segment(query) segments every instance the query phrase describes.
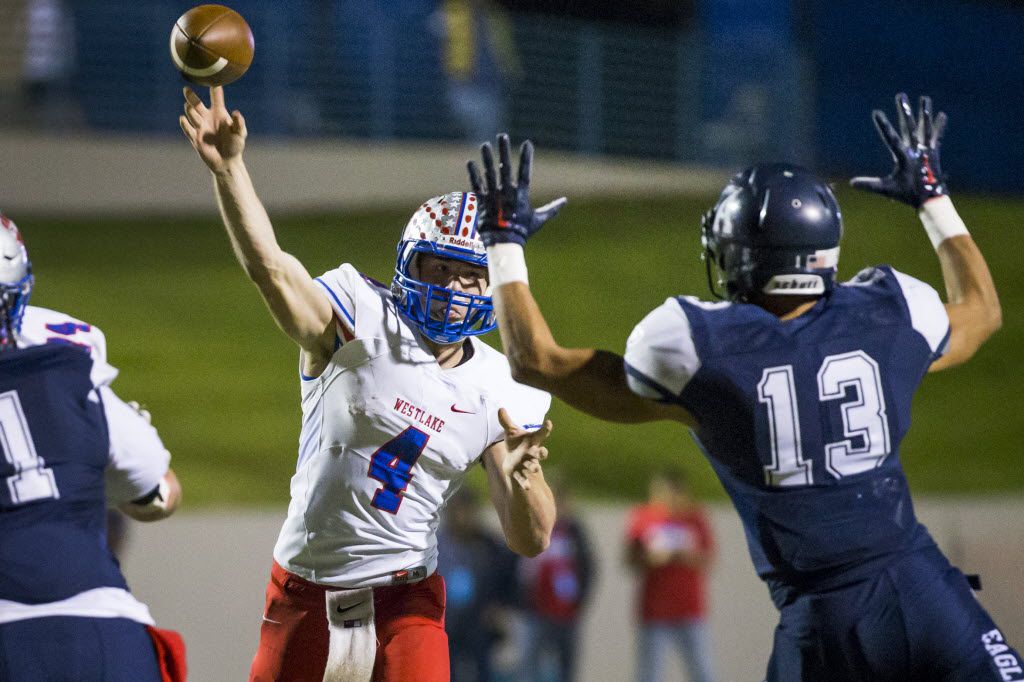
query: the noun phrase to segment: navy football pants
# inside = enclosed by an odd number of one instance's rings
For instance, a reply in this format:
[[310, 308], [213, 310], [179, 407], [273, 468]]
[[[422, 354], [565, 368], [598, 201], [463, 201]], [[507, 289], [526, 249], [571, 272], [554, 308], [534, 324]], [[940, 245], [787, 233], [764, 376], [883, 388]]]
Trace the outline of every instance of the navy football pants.
[[767, 676], [768, 682], [924, 680], [939, 682], [971, 682], [1024, 680], [1021, 657], [1004, 641], [1001, 632], [975, 598], [963, 574], [947, 561], [937, 548], [932, 547], [909, 554], [891, 564], [877, 576], [834, 591], [805, 594], [782, 608]]
[[16, 621], [0, 625], [0, 680], [23, 682], [157, 682], [161, 679], [153, 643], [144, 625], [127, 619], [71, 617], [57, 616]]

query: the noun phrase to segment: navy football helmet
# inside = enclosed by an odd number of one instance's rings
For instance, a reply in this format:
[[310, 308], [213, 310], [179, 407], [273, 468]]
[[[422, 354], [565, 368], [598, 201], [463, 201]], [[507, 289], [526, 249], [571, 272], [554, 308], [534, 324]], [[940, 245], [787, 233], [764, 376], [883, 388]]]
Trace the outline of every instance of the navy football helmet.
[[34, 282], [31, 265], [23, 240], [14, 222], [0, 213], [0, 351], [15, 348], [22, 321], [31, 293]]
[[[753, 293], [776, 295], [822, 295], [834, 286], [842, 231], [842, 219], [838, 204], [829, 186], [821, 179], [806, 169], [792, 164], [772, 163], [753, 166], [738, 173], [723, 190], [716, 205], [703, 216], [702, 238], [710, 288], [715, 297], [744, 302]], [[721, 294], [713, 281], [712, 263], [719, 269], [718, 285], [725, 287], [725, 296]]]

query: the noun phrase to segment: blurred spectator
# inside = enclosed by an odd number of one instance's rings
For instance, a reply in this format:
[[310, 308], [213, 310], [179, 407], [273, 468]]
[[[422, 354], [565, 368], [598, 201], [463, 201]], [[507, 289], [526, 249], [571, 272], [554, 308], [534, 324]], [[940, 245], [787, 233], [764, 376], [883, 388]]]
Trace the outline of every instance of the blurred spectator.
[[490, 0], [444, 0], [438, 21], [442, 42], [442, 57], [448, 81], [449, 104], [465, 136], [469, 141], [478, 143], [490, 139], [507, 128], [505, 94], [507, 80], [517, 78], [521, 69], [513, 38], [511, 23], [503, 8]]
[[714, 540], [703, 510], [688, 493], [685, 475], [678, 470], [666, 470], [651, 478], [648, 503], [633, 509], [628, 520], [626, 556], [628, 564], [638, 573], [640, 580], [639, 626], [637, 680], [641, 682], [658, 682], [664, 669], [664, 657], [667, 649], [675, 647], [686, 664], [691, 682], [708, 682], [713, 679], [710, 639], [706, 616], [706, 575], [714, 554]]
[[[521, 589], [526, 616], [526, 632], [523, 656], [524, 681], [531, 682], [549, 681], [570, 682], [575, 679], [579, 626], [582, 614], [593, 584], [595, 567], [586, 532], [575, 510], [572, 494], [565, 480], [552, 472], [547, 478], [555, 496], [557, 507], [557, 520], [548, 550], [533, 559], [520, 558], [519, 570]], [[555, 659], [555, 676], [544, 673], [544, 662], [549, 656]]]
[[80, 120], [80, 112], [72, 95], [71, 78], [74, 72], [76, 51], [74, 23], [71, 11], [63, 0], [28, 0], [25, 6], [25, 38], [22, 71], [23, 115], [27, 123], [47, 130], [64, 129], [72, 126]]
[[447, 603], [445, 626], [449, 639], [452, 682], [485, 682], [492, 679], [491, 660], [494, 647], [504, 636], [504, 609], [514, 602], [516, 589], [514, 569], [516, 556], [482, 524], [478, 495], [470, 487], [464, 487], [453, 496], [445, 509], [439, 534], [438, 571], [445, 580]]

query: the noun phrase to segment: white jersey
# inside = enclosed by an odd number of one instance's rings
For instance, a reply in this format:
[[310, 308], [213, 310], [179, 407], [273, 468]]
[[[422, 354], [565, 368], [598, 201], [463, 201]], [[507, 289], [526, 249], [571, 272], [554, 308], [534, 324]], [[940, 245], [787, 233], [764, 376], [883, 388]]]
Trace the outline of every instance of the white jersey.
[[340, 344], [327, 368], [318, 378], [302, 377], [302, 423], [297, 470], [291, 481], [291, 503], [273, 555], [279, 565], [305, 579], [328, 586], [361, 587], [388, 584], [408, 573], [428, 575], [436, 568], [439, 511], [489, 446], [505, 437], [496, 415], [503, 406], [518, 425], [537, 429], [550, 406], [550, 395], [514, 382], [505, 356], [471, 336], [473, 355], [458, 367], [442, 370], [417, 333], [397, 312], [389, 289], [362, 276], [348, 263], [315, 280], [331, 302], [337, 319]]
[[[105, 335], [100, 329], [63, 313], [34, 306], [27, 306], [18, 338], [19, 347], [31, 347], [51, 343], [77, 346], [89, 352], [93, 362], [91, 377], [95, 388], [89, 398], [102, 403], [108, 428], [109, 442], [109, 462], [106, 469], [105, 484], [108, 503], [114, 505], [141, 498], [154, 490], [168, 469], [170, 456], [154, 428], [134, 409], [119, 398], [109, 386], [119, 372], [107, 362]], [[69, 599], [54, 603], [24, 604], [0, 600], [0, 622], [52, 616], [121, 617], [148, 624], [154, 623], [147, 608], [127, 591], [115, 588], [98, 588], [80, 593]]]

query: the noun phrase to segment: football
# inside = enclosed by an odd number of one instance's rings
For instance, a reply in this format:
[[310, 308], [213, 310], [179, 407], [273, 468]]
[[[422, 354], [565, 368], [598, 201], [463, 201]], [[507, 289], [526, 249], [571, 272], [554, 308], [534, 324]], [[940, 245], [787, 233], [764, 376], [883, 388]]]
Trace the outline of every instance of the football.
[[199, 85], [210, 86], [220, 86], [228, 84], [240, 78], [250, 66], [254, 55], [254, 38], [250, 27], [242, 16], [228, 7], [210, 4], [195, 7], [184, 14], [175, 22], [170, 39], [170, 52], [174, 64], [186, 79]]

